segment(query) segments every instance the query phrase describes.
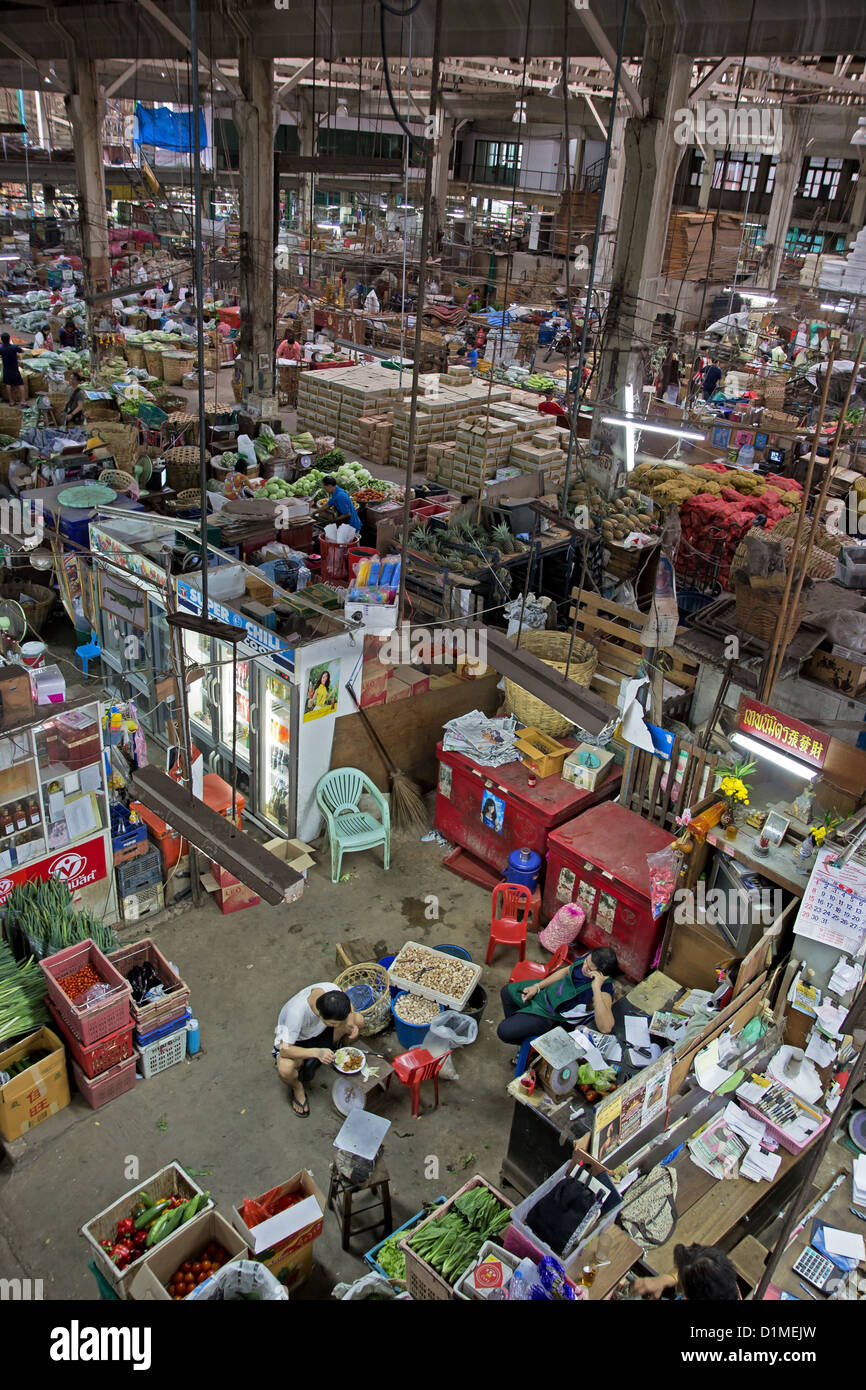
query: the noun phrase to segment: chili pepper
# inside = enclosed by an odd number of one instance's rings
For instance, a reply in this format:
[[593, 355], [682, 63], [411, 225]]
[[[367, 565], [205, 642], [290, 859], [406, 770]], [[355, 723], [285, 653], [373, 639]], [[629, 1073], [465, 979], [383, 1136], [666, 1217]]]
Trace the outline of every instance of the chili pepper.
[[67, 996], [74, 1001], [78, 999], [92, 987], [96, 985], [105, 983], [92, 966], [88, 965], [59, 979], [57, 983]]
[[117, 1224], [117, 1236], [118, 1240], [133, 1236], [135, 1231], [135, 1224], [132, 1217], [128, 1217], [120, 1220]]

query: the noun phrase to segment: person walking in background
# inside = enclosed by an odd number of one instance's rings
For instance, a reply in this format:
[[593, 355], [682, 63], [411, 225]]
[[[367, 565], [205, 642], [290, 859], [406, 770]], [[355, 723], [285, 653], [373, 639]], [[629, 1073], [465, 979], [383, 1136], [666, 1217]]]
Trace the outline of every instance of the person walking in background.
[[4, 394], [10, 403], [23, 402], [26, 396], [26, 387], [21, 373], [18, 359], [22, 350], [18, 345], [12, 344], [10, 334], [5, 331], [0, 338], [0, 360], [2, 364]]
[[702, 378], [702, 391], [705, 401], [709, 401], [715, 392], [721, 379], [722, 373], [715, 357], [705, 369]]

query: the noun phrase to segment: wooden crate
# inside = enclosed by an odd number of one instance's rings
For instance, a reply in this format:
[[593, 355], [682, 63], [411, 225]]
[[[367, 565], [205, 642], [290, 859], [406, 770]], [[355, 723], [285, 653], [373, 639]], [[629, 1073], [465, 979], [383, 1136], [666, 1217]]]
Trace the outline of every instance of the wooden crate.
[[[636, 676], [643, 657], [642, 634], [648, 615], [604, 599], [595, 594], [580, 594], [573, 589], [572, 600], [579, 598], [578, 626], [582, 628], [585, 637], [598, 649], [598, 662], [590, 687], [615, 707], [622, 678]], [[699, 668], [698, 662], [675, 646], [664, 652], [660, 663], [666, 671], [666, 679], [682, 693], [667, 695], [662, 708], [665, 716], [685, 719], [696, 685]], [[575, 610], [572, 603], [569, 616], [573, 622]]]

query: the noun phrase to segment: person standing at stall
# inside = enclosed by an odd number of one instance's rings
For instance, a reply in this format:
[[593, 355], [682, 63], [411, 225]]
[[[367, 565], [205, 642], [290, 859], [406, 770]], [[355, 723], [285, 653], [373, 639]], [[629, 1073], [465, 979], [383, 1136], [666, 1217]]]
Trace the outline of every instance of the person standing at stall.
[[335, 518], [338, 525], [344, 523], [351, 525], [355, 530], [360, 532], [361, 524], [359, 516], [347, 491], [338, 484], [335, 476], [329, 475], [323, 479], [323, 485], [329, 497], [329, 505], [336, 514]]
[[278, 347], [276, 355], [278, 361], [282, 361], [299, 362], [301, 354], [300, 344], [298, 343], [294, 334], [287, 328], [284, 337]]

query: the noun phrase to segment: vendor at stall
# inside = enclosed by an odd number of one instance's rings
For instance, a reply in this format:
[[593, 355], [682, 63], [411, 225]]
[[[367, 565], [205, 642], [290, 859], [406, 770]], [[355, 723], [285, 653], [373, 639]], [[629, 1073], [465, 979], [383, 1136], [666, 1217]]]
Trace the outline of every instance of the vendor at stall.
[[632, 1293], [639, 1297], [660, 1298], [669, 1290], [680, 1290], [675, 1296], [691, 1302], [702, 1301], [740, 1301], [740, 1293], [735, 1269], [727, 1255], [717, 1247], [677, 1244], [673, 1252], [677, 1273], [635, 1279], [632, 1285]]
[[610, 975], [619, 967], [615, 953], [610, 947], [599, 947], [539, 982], [516, 981], [501, 988], [501, 999], [505, 1015], [496, 1032], [501, 1041], [517, 1045], [559, 1026], [588, 1026], [604, 1034], [612, 1033], [614, 1025], [612, 1003], [614, 991]]
[[77, 343], [77, 331], [74, 319], [69, 315], [64, 322], [59, 334], [59, 342], [61, 347], [68, 348], [75, 348]]
[[570, 416], [558, 401], [554, 390], [550, 389], [543, 392], [543, 399], [539, 402], [537, 409], [539, 413], [555, 417], [556, 423], [570, 428], [571, 422]]
[[338, 1047], [357, 1038], [363, 1022], [362, 1016], [352, 1010], [350, 998], [332, 982], [323, 982], [301, 990], [286, 1003], [280, 1013], [275, 1032], [273, 1055], [280, 1079], [290, 1088], [292, 1109], [299, 1117], [308, 1117], [310, 1110], [303, 1080], [309, 1080], [318, 1063], [330, 1064]]
[[85, 413], [86, 403], [86, 397], [82, 388], [82, 378], [78, 372], [70, 371], [68, 379], [71, 389], [63, 410], [63, 427], [85, 426], [86, 421]]
[[361, 526], [360, 518], [347, 491], [339, 485], [335, 477], [328, 475], [323, 479], [323, 485], [329, 497], [329, 505], [334, 512], [337, 524], [347, 523], [360, 532]]
[[290, 330], [286, 329], [284, 337], [282, 341], [278, 346], [276, 356], [278, 361], [287, 361], [296, 363], [300, 361], [301, 353], [300, 345], [295, 336]]

